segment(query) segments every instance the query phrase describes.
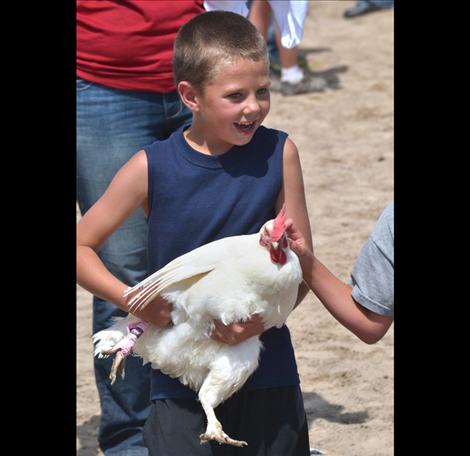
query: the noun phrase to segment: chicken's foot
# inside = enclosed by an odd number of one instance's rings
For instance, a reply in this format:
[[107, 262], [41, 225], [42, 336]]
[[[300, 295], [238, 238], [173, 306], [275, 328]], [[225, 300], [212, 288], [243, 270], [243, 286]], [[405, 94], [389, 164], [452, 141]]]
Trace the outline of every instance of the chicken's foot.
[[120, 374], [122, 379], [126, 378], [125, 377], [125, 366], [126, 354], [125, 356], [122, 350], [116, 352], [116, 354], [114, 358], [110, 373], [109, 378], [111, 382], [111, 385], [113, 385], [116, 379], [117, 374]]
[[200, 444], [210, 441], [208, 440], [214, 440], [222, 444], [228, 444], [240, 447], [247, 446], [247, 442], [235, 440], [231, 438], [223, 431], [221, 423], [218, 421], [216, 419], [214, 423], [208, 423], [208, 425], [205, 433], [200, 435]]
[[125, 360], [132, 351], [136, 341], [141, 336], [148, 324], [142, 320], [137, 323], [129, 324], [128, 327], [128, 334], [119, 342], [110, 349], [101, 351], [103, 355], [115, 355], [109, 377], [111, 381], [111, 386], [115, 382], [117, 374], [121, 374], [121, 378], [124, 379], [125, 375]]
[[221, 424], [216, 417], [214, 410], [215, 402], [212, 406], [210, 399], [208, 399], [208, 394], [207, 387], [209, 383], [206, 378], [206, 380], [199, 393], [199, 398], [207, 418], [207, 423], [206, 432], [200, 435], [200, 444], [204, 443], [210, 440], [214, 440], [222, 444], [227, 444], [242, 447], [248, 445], [246, 441], [239, 441], [231, 438], [224, 432]]

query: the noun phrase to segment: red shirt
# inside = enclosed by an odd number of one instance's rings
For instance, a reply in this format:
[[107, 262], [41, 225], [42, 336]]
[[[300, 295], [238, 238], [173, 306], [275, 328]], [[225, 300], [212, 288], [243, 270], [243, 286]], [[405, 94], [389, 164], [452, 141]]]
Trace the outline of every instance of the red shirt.
[[179, 28], [193, 17], [205, 11], [203, 7], [203, 1], [175, 1], [155, 0], [151, 1], [77, 0], [77, 76], [86, 80], [114, 88], [129, 90], [137, 90], [164, 93], [176, 90], [172, 68], [173, 46]]

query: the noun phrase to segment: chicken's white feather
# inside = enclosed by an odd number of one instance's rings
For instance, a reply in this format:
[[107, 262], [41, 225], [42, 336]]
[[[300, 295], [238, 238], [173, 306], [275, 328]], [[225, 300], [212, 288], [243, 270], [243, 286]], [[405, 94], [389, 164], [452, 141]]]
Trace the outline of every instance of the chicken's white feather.
[[140, 290], [137, 294], [132, 297], [129, 302], [130, 312], [142, 309], [152, 300], [166, 288], [170, 285], [181, 281], [193, 276], [199, 275], [213, 270], [225, 255], [231, 253], [226, 249], [231, 247], [226, 242], [229, 238], [231, 243], [236, 244], [236, 238], [241, 238], [254, 236], [258, 235], [246, 235], [220, 239], [195, 249], [175, 259], [133, 287], [129, 288], [125, 291], [124, 296], [127, 296], [135, 291]]

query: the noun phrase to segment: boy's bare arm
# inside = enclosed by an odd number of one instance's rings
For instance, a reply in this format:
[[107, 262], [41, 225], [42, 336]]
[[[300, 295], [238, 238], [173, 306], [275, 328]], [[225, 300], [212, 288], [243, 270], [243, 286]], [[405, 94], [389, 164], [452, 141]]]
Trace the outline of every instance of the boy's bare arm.
[[[140, 151], [124, 165], [114, 178], [104, 194], [83, 216], [77, 225], [77, 282], [84, 288], [93, 294], [101, 298], [112, 302], [124, 311], [128, 311], [127, 303], [130, 297], [124, 298], [123, 293], [128, 286], [113, 275], [105, 266], [97, 254], [98, 250], [105, 241], [126, 219], [137, 208], [145, 205], [147, 197], [147, 162], [144, 150]], [[165, 326], [170, 322], [169, 313], [171, 309], [168, 303], [160, 299], [154, 305], [150, 304], [145, 310], [134, 315], [158, 326]]]
[[[295, 221], [297, 227], [303, 235], [307, 246], [313, 250], [310, 223], [306, 203], [302, 171], [299, 154], [296, 146], [288, 137], [284, 146], [283, 167], [283, 187], [277, 203], [277, 208], [279, 211], [285, 201], [287, 209], [286, 217], [291, 218]], [[303, 282], [299, 288], [298, 296], [296, 306], [304, 299], [309, 290], [308, 286]]]

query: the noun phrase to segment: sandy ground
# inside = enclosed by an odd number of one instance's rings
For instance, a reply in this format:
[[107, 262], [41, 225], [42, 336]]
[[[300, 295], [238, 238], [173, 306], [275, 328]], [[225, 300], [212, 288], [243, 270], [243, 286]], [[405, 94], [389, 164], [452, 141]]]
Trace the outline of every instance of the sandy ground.
[[[323, 73], [331, 79], [331, 87], [326, 92], [290, 97], [273, 94], [271, 111], [264, 125], [287, 131], [299, 148], [304, 176], [307, 201], [315, 247], [318, 257], [340, 278], [347, 280], [355, 259], [382, 209], [393, 197], [393, 38], [394, 16], [391, 10], [378, 12], [351, 20], [344, 20], [341, 12], [355, 2], [343, 1], [312, 1], [301, 49], [313, 71]], [[389, 456], [393, 454], [393, 325], [383, 340], [372, 347], [363, 343], [336, 322], [310, 292], [302, 304], [288, 319], [296, 352], [310, 429], [310, 444], [331, 456]], [[100, 411], [92, 370], [91, 317], [90, 295], [79, 287], [77, 305], [77, 454], [81, 456], [101, 455], [95, 443]]]

